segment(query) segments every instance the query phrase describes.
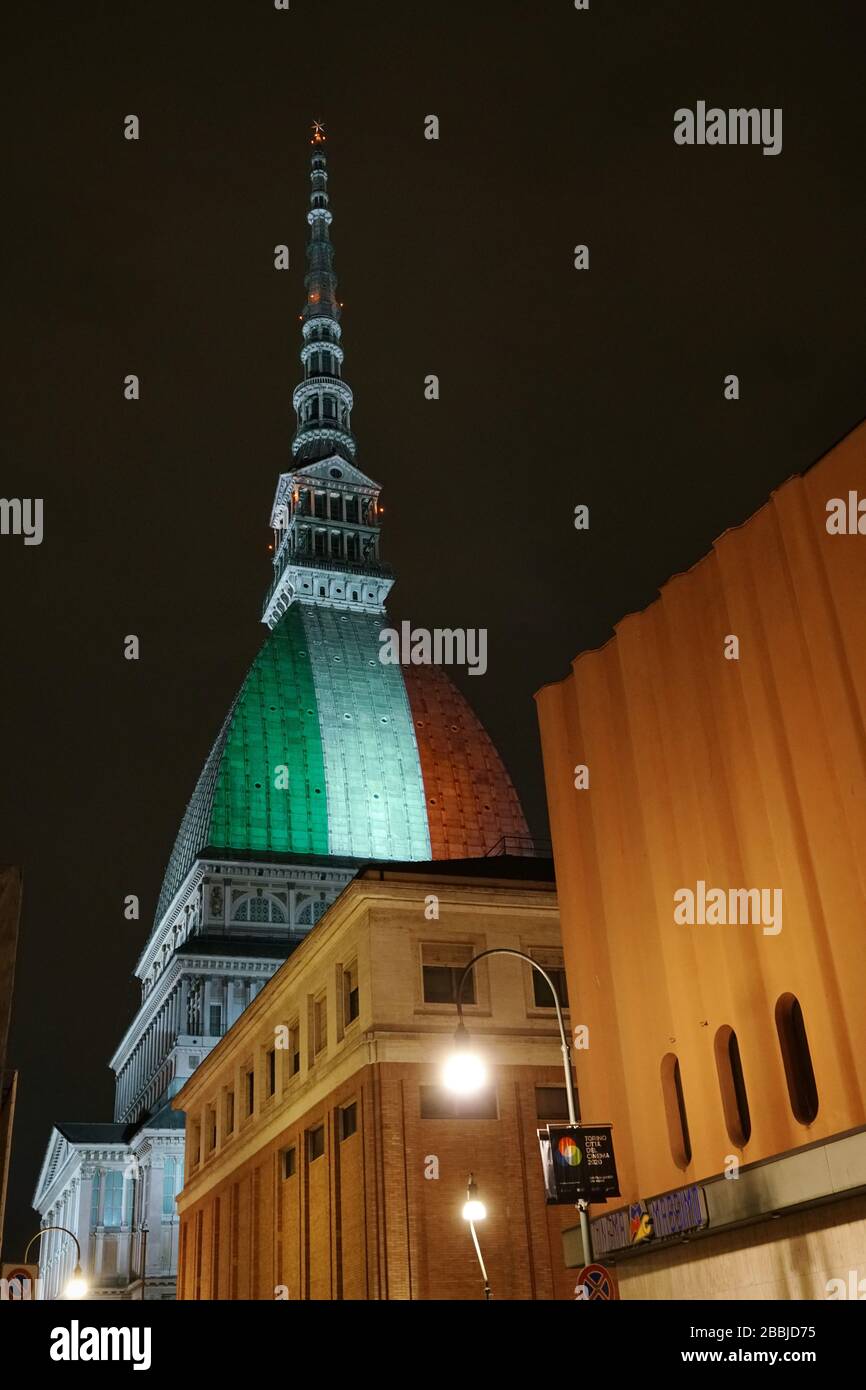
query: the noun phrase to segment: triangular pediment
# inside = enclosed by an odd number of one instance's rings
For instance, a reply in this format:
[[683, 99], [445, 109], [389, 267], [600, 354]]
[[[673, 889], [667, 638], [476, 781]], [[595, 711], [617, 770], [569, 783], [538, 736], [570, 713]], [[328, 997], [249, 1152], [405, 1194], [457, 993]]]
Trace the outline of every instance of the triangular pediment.
[[[371, 489], [377, 491], [381, 490], [381, 485], [339, 455], [314, 462], [299, 469], [295, 476], [328, 483], [336, 481], [343, 483]], [[336, 470], [340, 472], [340, 478], [335, 477]]]
[[[285, 508], [299, 480], [328, 487], [336, 485], [354, 487], [376, 496], [381, 492], [381, 485], [340, 456], [334, 455], [302, 467], [290, 473], [283, 473], [279, 479], [272, 511], [271, 524], [276, 526], [280, 509]], [[339, 477], [334, 476], [339, 471]]]
[[52, 1185], [54, 1180], [66, 1161], [71, 1146], [65, 1138], [57, 1129], [53, 1128], [40, 1174], [33, 1200], [33, 1205], [37, 1210], [41, 1209], [40, 1204], [41, 1200]]

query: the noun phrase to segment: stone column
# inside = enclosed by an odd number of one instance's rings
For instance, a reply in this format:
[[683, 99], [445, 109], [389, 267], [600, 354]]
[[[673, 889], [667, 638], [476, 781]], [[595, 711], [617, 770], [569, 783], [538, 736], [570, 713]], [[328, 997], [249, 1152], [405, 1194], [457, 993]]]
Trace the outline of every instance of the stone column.
[[147, 1259], [149, 1277], [156, 1277], [164, 1273], [162, 1241], [162, 1209], [164, 1170], [164, 1160], [162, 1156], [157, 1157], [152, 1153], [150, 1161], [150, 1177], [147, 1196], [147, 1219], [149, 1230]]
[[[55, 1295], [53, 1259], [56, 1247], [57, 1233], [52, 1230], [40, 1240], [40, 1269], [44, 1270], [45, 1294], [47, 1299], [53, 1299]], [[45, 1223], [48, 1227], [55, 1225], [55, 1208], [51, 1207], [45, 1218]]]
[[104, 1238], [104, 1216], [106, 1189], [106, 1169], [100, 1167], [97, 1171], [96, 1181], [99, 1185], [97, 1216], [97, 1225], [98, 1229], [96, 1234], [94, 1262], [95, 1267], [94, 1272], [96, 1281], [99, 1282], [102, 1274]]
[[184, 1036], [188, 1035], [189, 1027], [188, 1018], [188, 1014], [190, 990], [190, 977], [185, 975], [181, 979], [180, 996], [180, 1021], [178, 1031], [180, 1035]]
[[86, 1275], [92, 1276], [93, 1254], [92, 1230], [90, 1217], [94, 1182], [97, 1180], [91, 1167], [82, 1168], [82, 1177], [79, 1192], [77, 1233], [82, 1249], [82, 1266]]

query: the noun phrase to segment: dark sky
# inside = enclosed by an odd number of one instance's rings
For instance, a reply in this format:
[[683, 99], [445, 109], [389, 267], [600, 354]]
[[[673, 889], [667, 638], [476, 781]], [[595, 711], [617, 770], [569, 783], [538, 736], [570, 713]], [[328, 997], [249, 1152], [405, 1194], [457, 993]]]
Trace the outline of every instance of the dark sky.
[[[400, 573], [390, 612], [423, 627], [487, 627], [490, 674], [460, 682], [505, 755], [537, 833], [547, 830], [532, 693], [706, 552], [716, 536], [747, 518], [787, 476], [806, 467], [866, 414], [864, 4], [837, 0], [594, 0], [583, 14], [568, 0], [448, 4], [295, 0], [286, 14], [264, 0], [26, 4], [19, 0], [3, 16], [3, 496], [45, 498], [42, 547], [1, 536], [3, 759], [0, 861], [23, 863], [26, 885], [10, 1058], [21, 1072], [5, 1256], [17, 1258], [38, 1220], [28, 1209], [52, 1120], [111, 1119], [114, 1087], [107, 1063], [138, 1002], [130, 979], [180, 818], [210, 744], [260, 642], [272, 491], [291, 454], [308, 190], [308, 124], [316, 116], [328, 125], [336, 250], [361, 467], [386, 486], [386, 556]], [[677, 148], [673, 110], [697, 104], [783, 108], [783, 153], [772, 159], [754, 148]], [[129, 925], [121, 908], [126, 894], [140, 894], [145, 920]], [[142, 376], [142, 402], [123, 402], [126, 373]], [[273, 270], [274, 244], [290, 245], [294, 271]], [[743, 399], [725, 403], [723, 378], [739, 373]], [[575, 244], [590, 244], [591, 272], [573, 270]], [[593, 509], [589, 535], [572, 528], [579, 502]], [[140, 636], [142, 661], [123, 661], [123, 637]], [[441, 376], [442, 401], [424, 401], [426, 374]], [[142, 120], [138, 144], [121, 138], [128, 112]], [[441, 117], [441, 141], [422, 138], [428, 113]]]

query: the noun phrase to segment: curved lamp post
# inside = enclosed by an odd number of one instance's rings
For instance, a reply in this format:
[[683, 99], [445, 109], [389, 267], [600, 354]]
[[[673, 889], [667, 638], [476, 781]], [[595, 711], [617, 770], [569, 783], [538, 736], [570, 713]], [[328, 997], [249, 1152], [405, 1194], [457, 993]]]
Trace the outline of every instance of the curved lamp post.
[[81, 1267], [81, 1250], [80, 1243], [72, 1231], [64, 1227], [54, 1225], [41, 1228], [31, 1239], [28, 1243], [22, 1263], [26, 1265], [29, 1252], [34, 1243], [50, 1232], [61, 1232], [67, 1234], [75, 1243], [77, 1254], [77, 1261], [70, 1280], [67, 1284], [64, 1292], [67, 1299], [81, 1300], [87, 1292], [88, 1286]]
[[[486, 1074], [483, 1062], [477, 1053], [472, 1051], [463, 1013], [463, 995], [466, 982], [475, 965], [489, 956], [504, 955], [515, 957], [527, 963], [545, 979], [553, 997], [560, 1034], [569, 1118], [572, 1125], [581, 1123], [571, 1064], [571, 1053], [558, 991], [549, 975], [534, 959], [525, 953], [509, 948], [492, 948], [474, 957], [465, 968], [457, 990], [458, 1025], [454, 1037], [454, 1050], [446, 1063], [443, 1078], [446, 1087], [456, 1093], [466, 1095], [476, 1092], [484, 1085]], [[592, 1241], [587, 1202], [582, 1200], [578, 1205], [585, 1266], [593, 1263]]]
[[492, 1295], [490, 1285], [476, 1230], [475, 1223], [485, 1219], [487, 1214], [486, 1208], [478, 1196], [478, 1189], [474, 1179], [474, 1174], [470, 1173], [467, 1188], [467, 1199], [462, 1212], [463, 1218], [469, 1225], [484, 1284], [485, 1300], [490, 1302]]

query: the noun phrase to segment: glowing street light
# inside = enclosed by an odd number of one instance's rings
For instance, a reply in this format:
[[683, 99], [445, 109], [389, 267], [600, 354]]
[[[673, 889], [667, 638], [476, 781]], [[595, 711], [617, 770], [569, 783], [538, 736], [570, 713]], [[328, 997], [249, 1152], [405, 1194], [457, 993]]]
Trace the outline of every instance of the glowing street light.
[[80, 1263], [76, 1263], [72, 1276], [66, 1287], [65, 1294], [68, 1299], [79, 1300], [83, 1299], [86, 1295], [88, 1290], [88, 1284], [81, 1267]]
[[474, 1174], [470, 1173], [467, 1188], [467, 1198], [462, 1211], [463, 1218], [469, 1225], [472, 1238], [484, 1283], [485, 1300], [490, 1302], [492, 1295], [490, 1285], [475, 1226], [476, 1222], [486, 1219], [487, 1213], [485, 1205], [479, 1199], [477, 1186], [474, 1179]]
[[464, 1220], [471, 1223], [485, 1220], [487, 1215], [486, 1206], [478, 1199], [477, 1190], [477, 1185], [474, 1181], [474, 1175], [470, 1175], [469, 1183], [467, 1189], [467, 1200], [463, 1208], [462, 1215]]
[[484, 1088], [487, 1080], [487, 1070], [481, 1057], [471, 1049], [468, 1032], [461, 1019], [454, 1038], [454, 1049], [446, 1061], [443, 1072], [443, 1083], [448, 1090], [459, 1095], [472, 1095]]
[[[463, 1015], [463, 995], [466, 982], [475, 965], [484, 958], [496, 955], [513, 956], [526, 962], [545, 979], [553, 997], [561, 1041], [566, 1092], [570, 1125], [576, 1126], [580, 1120], [571, 1062], [571, 1054], [558, 990], [547, 972], [528, 954], [509, 948], [496, 948], [482, 952], [473, 958], [463, 972], [456, 993], [458, 1024], [454, 1038], [454, 1048], [444, 1066], [442, 1076], [443, 1085], [457, 1095], [470, 1095], [482, 1090], [487, 1081], [487, 1070], [481, 1058], [472, 1048]], [[592, 1237], [588, 1214], [588, 1203], [582, 1200], [578, 1205], [585, 1267], [593, 1263]]]
[[81, 1266], [81, 1249], [79, 1240], [70, 1229], [60, 1226], [44, 1226], [29, 1240], [25, 1253], [23, 1263], [26, 1265], [30, 1250], [34, 1243], [49, 1232], [61, 1232], [69, 1236], [75, 1244], [77, 1255], [76, 1263], [71, 1276], [64, 1289], [63, 1296], [71, 1300], [80, 1300], [86, 1297], [89, 1287]]

